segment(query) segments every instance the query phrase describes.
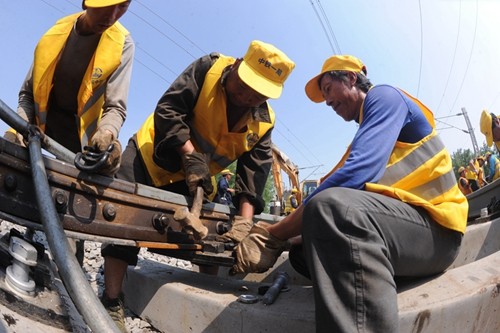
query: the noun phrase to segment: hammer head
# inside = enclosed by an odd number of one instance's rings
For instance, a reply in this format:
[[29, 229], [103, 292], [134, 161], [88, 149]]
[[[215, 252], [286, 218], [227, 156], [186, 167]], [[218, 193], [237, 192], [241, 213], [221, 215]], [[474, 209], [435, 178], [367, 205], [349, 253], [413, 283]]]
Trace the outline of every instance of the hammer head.
[[208, 234], [208, 227], [204, 226], [199, 217], [190, 212], [187, 207], [181, 207], [175, 211], [173, 219], [177, 221], [189, 232], [192, 233], [195, 239], [198, 240], [204, 239]]

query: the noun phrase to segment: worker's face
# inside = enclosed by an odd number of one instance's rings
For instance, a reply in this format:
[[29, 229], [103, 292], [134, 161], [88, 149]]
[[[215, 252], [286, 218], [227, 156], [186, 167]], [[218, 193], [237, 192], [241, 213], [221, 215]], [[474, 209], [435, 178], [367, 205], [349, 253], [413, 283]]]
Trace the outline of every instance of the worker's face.
[[85, 35], [94, 34], [101, 34], [110, 27], [118, 21], [125, 13], [127, 11], [131, 1], [125, 1], [125, 2], [110, 6], [106, 7], [96, 8], [87, 8], [85, 13], [82, 17], [81, 21], [81, 25], [78, 26], [78, 32]]
[[360, 108], [362, 101], [362, 97], [355, 85], [356, 79], [356, 74], [351, 72], [347, 73], [347, 81], [337, 79], [328, 74], [323, 75], [320, 81], [320, 89], [327, 105], [333, 108], [336, 113], [346, 121], [358, 120]]
[[237, 60], [231, 69], [226, 80], [225, 88], [228, 99], [232, 105], [239, 107], [243, 107], [247, 108], [260, 106], [262, 104], [269, 98], [262, 95], [251, 88], [242, 81], [239, 77], [237, 73], [237, 67], [239, 66], [240, 60]]

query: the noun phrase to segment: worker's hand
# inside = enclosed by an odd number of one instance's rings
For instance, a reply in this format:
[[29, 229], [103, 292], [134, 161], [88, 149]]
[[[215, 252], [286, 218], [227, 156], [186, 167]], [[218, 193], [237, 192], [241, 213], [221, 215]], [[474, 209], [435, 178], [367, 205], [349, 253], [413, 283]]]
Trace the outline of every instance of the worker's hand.
[[227, 243], [231, 242], [238, 243], [242, 241], [249, 233], [253, 225], [253, 220], [250, 218], [246, 218], [237, 215], [235, 217], [230, 230], [222, 235], [216, 236], [216, 240], [222, 242]]
[[267, 231], [268, 223], [260, 221], [251, 228], [249, 235], [240, 242], [235, 249], [236, 261], [230, 272], [231, 274], [256, 272], [257, 273], [264, 273], [273, 266], [283, 251], [289, 248], [289, 242], [287, 241], [280, 240], [272, 235]]
[[211, 176], [209, 170], [206, 160], [205, 155], [197, 152], [192, 152], [181, 156], [185, 174], [186, 180], [191, 196], [195, 195], [197, 186], [202, 186], [206, 195], [212, 194], [214, 188], [211, 180]]
[[9, 130], [10, 131], [6, 131], [3, 137], [5, 139], [10, 142], [23, 146], [25, 146], [24, 139], [22, 135], [16, 132], [13, 132]]
[[[104, 129], [98, 129], [91, 139], [91, 145], [99, 150], [99, 152], [104, 152], [108, 149], [109, 145], [116, 141], [111, 131]], [[120, 147], [120, 154], [121, 152], [121, 145]]]
[[117, 139], [112, 142], [113, 146], [113, 148], [109, 153], [109, 155], [104, 165], [98, 172], [99, 174], [111, 177], [113, 177], [120, 167], [121, 160], [122, 148], [120, 143]]

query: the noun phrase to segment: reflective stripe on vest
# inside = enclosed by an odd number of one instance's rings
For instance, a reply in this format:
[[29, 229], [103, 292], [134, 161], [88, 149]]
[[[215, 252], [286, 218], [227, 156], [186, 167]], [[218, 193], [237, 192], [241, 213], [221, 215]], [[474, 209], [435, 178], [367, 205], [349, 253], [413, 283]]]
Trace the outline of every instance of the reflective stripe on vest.
[[[120, 65], [125, 39], [129, 32], [118, 22], [117, 22], [102, 34], [96, 50], [84, 75], [78, 94], [78, 110], [75, 110], [80, 119], [79, 135], [83, 146], [87, 145], [89, 140], [96, 128], [103, 111], [104, 97], [108, 78]], [[48, 105], [54, 73], [60, 56], [77, 18], [83, 14], [80, 12], [61, 19], [42, 36], [35, 50], [33, 73], [33, 87], [37, 125], [44, 131], [47, 119]]]
[[[468, 204], [467, 200], [458, 187], [453, 171], [451, 158], [447, 152], [444, 145], [434, 130], [435, 125], [431, 111], [415, 98], [401, 90], [404, 94], [417, 104], [429, 121], [433, 129], [432, 133], [417, 143], [411, 144], [397, 141], [389, 159], [385, 172], [377, 183], [365, 183], [365, 190], [382, 194], [425, 209], [436, 222], [447, 228], [464, 233], [466, 227], [468, 210]], [[344, 164], [350, 154], [350, 145], [341, 160], [328, 175], [333, 173]], [[361, 125], [363, 118], [363, 104], [360, 111], [359, 124]], [[322, 180], [327, 179], [326, 175]]]

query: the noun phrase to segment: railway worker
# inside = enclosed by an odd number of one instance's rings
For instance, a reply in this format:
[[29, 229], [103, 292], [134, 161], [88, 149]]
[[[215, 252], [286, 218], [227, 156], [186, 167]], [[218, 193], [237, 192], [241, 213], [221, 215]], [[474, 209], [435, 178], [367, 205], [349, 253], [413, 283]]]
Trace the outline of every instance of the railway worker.
[[467, 179], [468, 180], [472, 190], [475, 191], [479, 189], [480, 188], [479, 183], [479, 170], [480, 168], [477, 159], [471, 159], [465, 169], [466, 169], [465, 175]]
[[476, 159], [477, 162], [479, 167], [478, 170], [478, 180], [479, 188], [480, 188], [488, 184], [487, 180], [485, 179], [484, 174], [485, 157], [483, 156], [478, 156]]
[[489, 171], [487, 180], [490, 182], [494, 181], [499, 178], [500, 178], [500, 161], [497, 156], [490, 151], [485, 152], [485, 157], [486, 161]]
[[451, 159], [436, 131], [433, 115], [421, 102], [399, 89], [388, 85], [371, 86], [364, 64], [356, 57], [335, 55], [326, 60], [320, 73], [306, 84], [306, 94], [314, 103], [324, 102], [346, 121], [355, 121], [359, 127], [345, 155], [332, 171], [323, 178], [320, 185], [296, 211], [275, 224], [256, 223], [249, 234], [235, 249], [236, 261], [232, 272], [263, 272], [269, 269], [287, 246], [291, 237], [302, 235], [303, 252], [295, 251], [296, 255], [304, 253], [303, 272], [311, 277], [314, 291], [317, 332], [398, 332], [398, 312], [395, 276], [422, 277], [442, 272], [452, 263], [457, 255], [466, 226], [468, 206], [465, 196], [460, 192], [453, 172]]
[[464, 195], [467, 195], [473, 192], [470, 186], [469, 182], [465, 176], [465, 167], [461, 166], [458, 170], [459, 177], [458, 184], [459, 188]]
[[[295, 65], [284, 53], [272, 45], [261, 41], [252, 41], [244, 57], [236, 59], [219, 53], [211, 53], [196, 60], [185, 69], [159, 100], [155, 109], [135, 135], [130, 139], [122, 157], [122, 164], [116, 178], [148, 185], [185, 195], [193, 195], [197, 186], [201, 185], [207, 195], [214, 189], [210, 179], [237, 159], [234, 203], [240, 213], [230, 231], [218, 240], [239, 242], [253, 226], [253, 215], [261, 213], [264, 207], [262, 196], [272, 163], [271, 136], [276, 116], [266, 100], [281, 96], [284, 83]], [[108, 245], [101, 250], [105, 261], [105, 298], [117, 301], [121, 292], [122, 282], [128, 265], [136, 265], [138, 248]]]
[[220, 172], [220, 177], [217, 183], [217, 187], [216, 202], [230, 206], [232, 203], [232, 197], [235, 190], [229, 186], [229, 182], [234, 174], [228, 169], [225, 169]]
[[494, 114], [490, 113], [486, 110], [483, 110], [481, 115], [480, 122], [480, 128], [481, 132], [485, 135], [487, 146], [491, 147], [493, 143], [495, 143], [497, 150], [500, 151], [500, 118]]
[[[80, 152], [84, 146], [90, 145], [101, 151], [105, 150], [114, 142], [114, 147], [107, 164], [101, 173], [111, 175], [119, 168], [121, 147], [117, 137], [126, 117], [128, 93], [135, 46], [130, 34], [118, 21], [128, 10], [131, 0], [86, 0], [82, 2], [83, 11], [62, 18], [40, 38], [35, 50], [33, 63], [19, 92], [18, 114], [31, 124], [35, 124], [47, 135], [74, 153]], [[6, 139], [23, 145], [22, 136], [16, 134], [11, 128], [5, 135]]]
[[297, 195], [298, 191], [296, 187], [293, 187], [291, 191], [291, 193], [288, 199], [289, 201], [290, 206], [290, 210], [288, 213], [288, 214], [294, 211], [298, 208], [299, 204], [297, 199]]

